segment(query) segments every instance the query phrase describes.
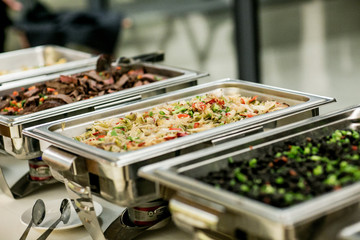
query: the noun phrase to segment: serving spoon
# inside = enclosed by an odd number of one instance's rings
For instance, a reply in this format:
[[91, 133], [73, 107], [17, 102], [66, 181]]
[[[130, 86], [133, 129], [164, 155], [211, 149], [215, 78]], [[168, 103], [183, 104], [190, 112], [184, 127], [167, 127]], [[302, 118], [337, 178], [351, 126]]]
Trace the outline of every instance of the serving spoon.
[[26, 229], [20, 238], [20, 240], [25, 240], [27, 236], [32, 225], [32, 224], [39, 225], [44, 220], [46, 211], [45, 209], [45, 205], [43, 201], [44, 200], [38, 199], [35, 203], [32, 209], [32, 217]]
[[65, 224], [69, 221], [71, 213], [71, 211], [69, 201], [68, 199], [63, 199], [61, 203], [60, 208], [61, 216], [36, 240], [45, 240], [56, 227], [61, 221]]

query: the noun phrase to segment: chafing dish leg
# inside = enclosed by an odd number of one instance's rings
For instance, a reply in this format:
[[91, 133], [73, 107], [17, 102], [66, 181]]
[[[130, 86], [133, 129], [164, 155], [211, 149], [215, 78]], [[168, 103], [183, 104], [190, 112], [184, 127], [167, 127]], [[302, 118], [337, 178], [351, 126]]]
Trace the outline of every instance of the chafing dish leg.
[[52, 184], [59, 183], [57, 180], [53, 179], [46, 180], [42, 181], [37, 181], [31, 180], [29, 176], [29, 172], [28, 172], [19, 179], [11, 188], [12, 196], [16, 199], [18, 199], [27, 196], [32, 193], [48, 185]]
[[31, 175], [30, 172], [25, 173], [12, 187], [9, 186], [6, 179], [4, 174], [1, 168], [0, 169], [0, 189], [7, 195], [12, 198], [18, 199], [27, 196], [32, 193], [42, 188], [47, 185], [58, 183], [58, 181], [53, 178], [49, 175], [44, 179], [38, 179], [34, 178], [34, 175]]
[[78, 215], [84, 226], [94, 240], [105, 240], [105, 238], [101, 228], [94, 209], [94, 205], [92, 200], [92, 196], [90, 188], [88, 186], [84, 187], [77, 184], [73, 182], [68, 180], [65, 177], [64, 181], [66, 188], [72, 203]]
[[[148, 230], [158, 229], [164, 227], [170, 220], [170, 215], [166, 205], [162, 205], [152, 212], [158, 217], [153, 216], [158, 220], [150, 222], [149, 220], [149, 225], [140, 226], [134, 224], [132, 220], [129, 211], [134, 211], [134, 208], [129, 208], [125, 209], [119, 217], [112, 222], [110, 226], [106, 229], [105, 233], [105, 237], [109, 240], [118, 240], [125, 239], [130, 240], [134, 239], [141, 234]], [[141, 214], [137, 216], [137, 217], [141, 217]], [[149, 214], [152, 211], [148, 211]]]
[[10, 197], [14, 197], [7, 182], [3, 173], [2, 168], [0, 168], [0, 188], [3, 192], [4, 193]]

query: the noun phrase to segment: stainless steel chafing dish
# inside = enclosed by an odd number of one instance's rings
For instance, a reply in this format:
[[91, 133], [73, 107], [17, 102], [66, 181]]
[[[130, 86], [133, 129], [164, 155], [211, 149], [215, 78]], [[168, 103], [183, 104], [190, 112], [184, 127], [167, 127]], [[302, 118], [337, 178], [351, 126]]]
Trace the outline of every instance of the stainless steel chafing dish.
[[[200, 229], [205, 233], [218, 232], [234, 238], [235, 237], [246, 236], [251, 239], [335, 239], [340, 230], [346, 226], [359, 221], [360, 217], [360, 183], [356, 183], [338, 190], [287, 208], [280, 209], [224, 190], [217, 189], [195, 179], [196, 177], [203, 176], [212, 171], [224, 168], [227, 164], [229, 157], [240, 159], [251, 158], [268, 151], [270, 147], [290, 139], [297, 141], [309, 137], [315, 138], [323, 136], [337, 129], [359, 129], [360, 107], [358, 106], [327, 115], [306, 120], [269, 131], [233, 141], [200, 151], [185, 155], [163, 162], [140, 168], [139, 175], [156, 182], [172, 190], [177, 193], [170, 197], [170, 209], [177, 224], [185, 229], [195, 232]], [[345, 239], [355, 231], [349, 229], [341, 235]]]
[[[16, 80], [63, 71], [82, 67], [95, 64], [97, 59], [98, 58], [91, 54], [58, 46], [47, 45], [41, 46], [13, 51], [0, 54], [0, 74], [3, 70], [9, 72], [0, 76], [0, 85], [6, 83]], [[66, 59], [66, 62], [59, 64], [54, 64], [61, 58]]]
[[[65, 178], [83, 186], [90, 186], [93, 193], [97, 194], [110, 201], [123, 206], [130, 206], [156, 199], [158, 195], [154, 184], [137, 176], [137, 170], [142, 166], [170, 158], [180, 154], [220, 143], [239, 135], [243, 135], [247, 132], [255, 132], [267, 127], [271, 128], [317, 115], [319, 106], [335, 100], [331, 98], [323, 97], [237, 80], [224, 79], [210, 83], [192, 87], [129, 104], [100, 110], [95, 112], [69, 118], [23, 130], [24, 135], [40, 140], [40, 144], [43, 151], [43, 160], [49, 164], [53, 171], [54, 175], [60, 179]], [[76, 141], [71, 138], [80, 134], [96, 120], [113, 117], [120, 117], [134, 111], [139, 112], [146, 111], [157, 105], [169, 102], [189, 99], [198, 95], [202, 95], [217, 89], [222, 89], [224, 94], [230, 94], [239, 93], [245, 96], [258, 95], [258, 99], [263, 100], [271, 99], [290, 104], [288, 108], [247, 119], [205, 131], [134, 151], [123, 153], [112, 153]]]
[[[151, 96], [184, 88], [195, 85], [197, 85], [197, 79], [208, 75], [206, 74], [162, 65], [147, 63], [133, 63], [126, 66], [133, 67], [141, 67], [145, 68], [147, 72], [167, 77], [167, 79], [146, 85], [123, 90], [113, 93], [56, 107], [25, 115], [15, 116], [0, 115], [0, 133], [3, 137], [3, 143], [5, 151], [19, 159], [30, 159], [41, 156], [38, 140], [21, 135], [23, 128], [38, 125], [42, 123], [51, 121], [92, 111], [113, 105], [118, 105], [122, 103], [146, 98]], [[91, 66], [65, 72], [31, 78], [10, 83], [0, 87], [0, 95], [10, 94], [21, 87], [28, 87], [37, 83], [41, 83], [55, 79], [61, 74], [66, 75], [83, 72], [94, 69], [94, 66]]]

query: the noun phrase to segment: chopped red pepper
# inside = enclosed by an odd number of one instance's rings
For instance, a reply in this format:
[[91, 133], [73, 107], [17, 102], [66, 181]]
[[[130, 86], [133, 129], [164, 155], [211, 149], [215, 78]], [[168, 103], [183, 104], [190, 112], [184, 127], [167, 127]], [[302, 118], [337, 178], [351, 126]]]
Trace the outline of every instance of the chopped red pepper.
[[195, 109], [202, 110], [202, 111], [206, 109], [206, 104], [205, 104], [202, 102], [197, 102], [192, 104], [192, 108]]
[[351, 147], [353, 151], [355, 151], [359, 148], [357, 146], [353, 145]]
[[175, 130], [182, 131], [184, 129], [178, 128], [169, 128], [169, 130]]
[[178, 116], [177, 114], [178, 118], [183, 118], [190, 117], [190, 115], [186, 114], [178, 114]]
[[139, 143], [138, 146], [139, 147], [146, 145], [145, 144], [145, 142], [141, 142], [143, 143]]
[[257, 96], [255, 96], [249, 100], [249, 104], [250, 103], [256, 100], [257, 98]]
[[47, 92], [54, 92], [57, 91], [53, 88], [47, 88]]
[[185, 133], [182, 133], [178, 132], [177, 135], [177, 137], [183, 137], [189, 134]]
[[206, 104], [210, 104], [217, 103], [220, 105], [224, 105], [225, 103], [225, 101], [221, 99], [211, 99], [210, 101], [206, 102]]
[[291, 169], [290, 168], [289, 173], [291, 176], [297, 176], [297, 172], [295, 170]]
[[211, 104], [216, 102], [216, 100], [215, 99], [211, 99], [211, 100], [206, 102], [206, 104]]
[[240, 102], [243, 104], [245, 104], [245, 100], [242, 98], [240, 98]]
[[177, 138], [174, 136], [168, 136], [163, 138], [166, 140], [169, 140]]
[[194, 128], [198, 128], [200, 125], [200, 123], [199, 122], [195, 122], [194, 124]]
[[18, 96], [20, 94], [16, 91], [13, 91], [13, 96]]
[[254, 117], [254, 115], [250, 114], [245, 115], [249, 118]]
[[100, 134], [100, 131], [97, 131], [93, 133], [93, 135], [97, 135]]
[[41, 102], [45, 101], [44, 100], [44, 98], [42, 97], [38, 100]]
[[101, 135], [97, 136], [97, 139], [103, 138], [107, 136], [105, 135]]

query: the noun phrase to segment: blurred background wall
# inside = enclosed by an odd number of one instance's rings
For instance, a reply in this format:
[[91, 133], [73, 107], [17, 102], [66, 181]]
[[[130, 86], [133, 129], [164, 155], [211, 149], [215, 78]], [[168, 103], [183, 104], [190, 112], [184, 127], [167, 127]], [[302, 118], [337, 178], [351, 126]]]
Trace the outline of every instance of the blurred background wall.
[[[259, 0], [261, 78], [263, 83], [295, 90], [334, 97], [339, 101], [325, 108], [329, 111], [360, 103], [360, 96], [357, 90], [360, 86], [360, 0]], [[159, 50], [163, 50], [166, 54], [165, 64], [180, 67], [209, 72], [211, 77], [200, 81], [202, 82], [225, 78], [238, 78], [234, 45], [234, 23], [231, 10], [232, 0], [191, 0], [177, 1], [155, 0], [108, 0], [111, 11], [123, 12], [126, 18], [114, 52], [115, 56], [130, 56]], [[93, 1], [89, 0], [74, 1], [66, 0], [59, 1], [41, 0], [53, 11], [84, 9]], [[21, 47], [18, 37], [13, 29], [9, 29], [6, 44], [6, 50], [13, 50]], [[68, 46], [88, 51], [87, 47], [72, 45]], [[11, 13], [14, 19], [18, 18], [20, 14]]]

